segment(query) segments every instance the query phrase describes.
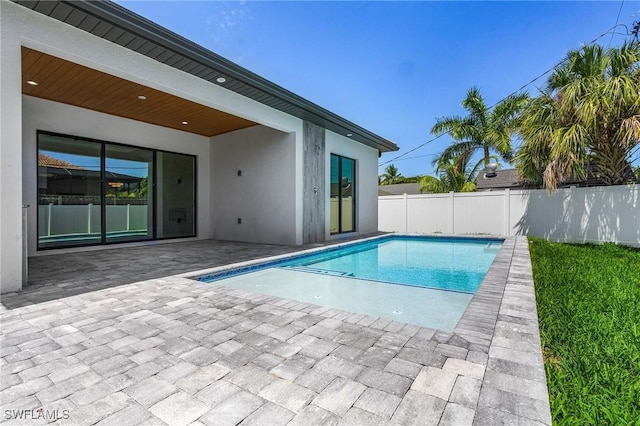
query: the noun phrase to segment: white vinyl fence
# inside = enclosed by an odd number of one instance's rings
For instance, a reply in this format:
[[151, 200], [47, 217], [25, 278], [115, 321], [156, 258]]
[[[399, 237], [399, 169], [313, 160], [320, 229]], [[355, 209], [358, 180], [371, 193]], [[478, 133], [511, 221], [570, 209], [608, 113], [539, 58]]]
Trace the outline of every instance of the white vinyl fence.
[[552, 193], [545, 190], [503, 190], [487, 192], [385, 196], [378, 198], [379, 230], [390, 232], [462, 234], [523, 235], [541, 237], [552, 241], [573, 242], [615, 242], [627, 245], [640, 246], [640, 185], [560, 189]]

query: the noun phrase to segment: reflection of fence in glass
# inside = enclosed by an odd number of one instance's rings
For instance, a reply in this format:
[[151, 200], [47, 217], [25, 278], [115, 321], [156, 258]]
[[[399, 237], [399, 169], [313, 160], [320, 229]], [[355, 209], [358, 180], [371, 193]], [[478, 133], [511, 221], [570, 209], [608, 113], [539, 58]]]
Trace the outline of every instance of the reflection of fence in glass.
[[[100, 205], [59, 205], [49, 204], [38, 206], [38, 232], [40, 240], [54, 237], [58, 238], [66, 236], [71, 239], [86, 236], [99, 236], [101, 229], [101, 212]], [[148, 229], [148, 205], [106, 205], [106, 223], [107, 233], [130, 233], [135, 234], [146, 233]]]
[[[348, 230], [353, 230], [353, 201], [352, 197], [342, 197], [342, 225], [343, 229]], [[330, 233], [338, 233], [338, 219], [339, 211], [338, 198], [333, 196], [330, 200]]]

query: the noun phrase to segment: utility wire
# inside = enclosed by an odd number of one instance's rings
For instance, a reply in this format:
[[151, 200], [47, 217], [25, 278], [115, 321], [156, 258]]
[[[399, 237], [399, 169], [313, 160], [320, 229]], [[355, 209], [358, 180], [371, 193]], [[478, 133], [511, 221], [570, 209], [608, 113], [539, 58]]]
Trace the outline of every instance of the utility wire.
[[[557, 65], [556, 64], [530, 81], [493, 104], [486, 109], [491, 110], [497, 105], [509, 97], [517, 94], [527, 87], [554, 70]], [[443, 133], [431, 139], [402, 154], [397, 156], [378, 165], [380, 167], [401, 159], [407, 155], [433, 142], [448, 133]], [[584, 46], [589, 46], [608, 34], [615, 34], [614, 29], [620, 26], [624, 27], [628, 31], [625, 33], [617, 33], [619, 34], [630, 35], [630, 33], [627, 26], [623, 24], [619, 24], [616, 21], [616, 24]], [[619, 18], [620, 12], [618, 16]]]
[[[619, 9], [614, 27], [618, 25], [619, 20], [622, 9], [624, 4], [624, 0], [621, 0], [620, 8]], [[610, 48], [613, 38], [615, 33], [612, 33], [608, 44], [607, 49]]]

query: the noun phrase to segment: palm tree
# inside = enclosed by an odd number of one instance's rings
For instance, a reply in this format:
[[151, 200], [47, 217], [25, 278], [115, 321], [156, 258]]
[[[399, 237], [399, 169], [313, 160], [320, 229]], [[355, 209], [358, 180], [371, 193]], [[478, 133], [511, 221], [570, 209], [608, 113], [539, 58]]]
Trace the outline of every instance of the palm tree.
[[456, 142], [443, 151], [440, 158], [445, 163], [449, 162], [454, 158], [467, 151], [474, 152], [481, 149], [485, 167], [489, 165], [492, 151], [497, 153], [506, 161], [512, 161], [511, 139], [519, 124], [520, 113], [526, 105], [528, 98], [527, 94], [511, 95], [495, 106], [492, 110], [488, 108], [478, 88], [471, 87], [461, 105], [470, 113], [466, 117], [458, 116], [447, 116], [438, 118], [431, 130], [432, 134], [437, 135], [449, 133]]
[[429, 193], [462, 192], [471, 192], [476, 191], [477, 187], [476, 182], [478, 174], [483, 164], [484, 159], [479, 160], [472, 168], [469, 165], [472, 155], [472, 151], [465, 151], [455, 158], [444, 161], [438, 159], [433, 163], [437, 164], [436, 171], [438, 177], [426, 175], [420, 181], [420, 191]]
[[393, 184], [400, 183], [404, 178], [401, 173], [399, 173], [398, 169], [392, 164], [385, 169], [385, 173], [382, 176], [380, 183], [382, 185], [388, 185]]
[[640, 44], [636, 42], [607, 50], [598, 45], [587, 46], [569, 52], [566, 57], [554, 70], [540, 96], [534, 99], [524, 113], [520, 131], [524, 141], [516, 160], [516, 165], [522, 178], [530, 182], [543, 182], [545, 187], [551, 190], [556, 189], [560, 183], [569, 179], [585, 179], [588, 165], [592, 165], [600, 179], [607, 185], [624, 183], [632, 178], [631, 158], [640, 143]]

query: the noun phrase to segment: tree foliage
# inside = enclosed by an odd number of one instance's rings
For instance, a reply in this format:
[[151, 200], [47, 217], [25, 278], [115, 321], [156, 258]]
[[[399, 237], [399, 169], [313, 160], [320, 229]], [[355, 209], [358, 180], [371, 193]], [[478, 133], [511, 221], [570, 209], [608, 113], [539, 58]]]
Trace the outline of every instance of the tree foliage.
[[386, 167], [385, 172], [381, 177], [380, 182], [381, 185], [388, 185], [400, 183], [404, 178], [397, 168], [392, 164]]
[[598, 45], [585, 46], [580, 49], [570, 51], [565, 58], [553, 71], [540, 95], [532, 101], [523, 114], [520, 132], [524, 141], [516, 159], [516, 164], [521, 176], [527, 181], [533, 183], [544, 183], [545, 187], [552, 190], [567, 179], [585, 179], [587, 172], [587, 165], [591, 165], [601, 180], [608, 185], [623, 184], [633, 177], [630, 165], [633, 153], [637, 150], [640, 143], [640, 45], [636, 42], [626, 44], [618, 48], [606, 49]]
[[511, 142], [512, 137], [519, 125], [520, 119], [520, 113], [526, 105], [529, 96], [522, 94], [509, 96], [498, 104], [492, 109], [488, 108], [478, 88], [473, 87], [468, 90], [462, 105], [468, 112], [468, 116], [447, 116], [436, 119], [436, 124], [431, 128], [431, 133], [436, 135], [447, 133], [456, 141], [442, 152], [439, 159], [442, 164], [447, 164], [466, 152], [474, 153], [481, 150], [485, 167], [489, 165], [492, 152], [496, 153], [506, 161], [511, 161], [513, 157]]
[[420, 191], [431, 193], [462, 192], [471, 192], [476, 191], [477, 187], [476, 182], [478, 174], [483, 164], [484, 159], [479, 160], [473, 167], [470, 166], [472, 155], [472, 151], [465, 151], [454, 158], [446, 160], [438, 159], [436, 169], [437, 177], [431, 176], [423, 176], [420, 182]]

